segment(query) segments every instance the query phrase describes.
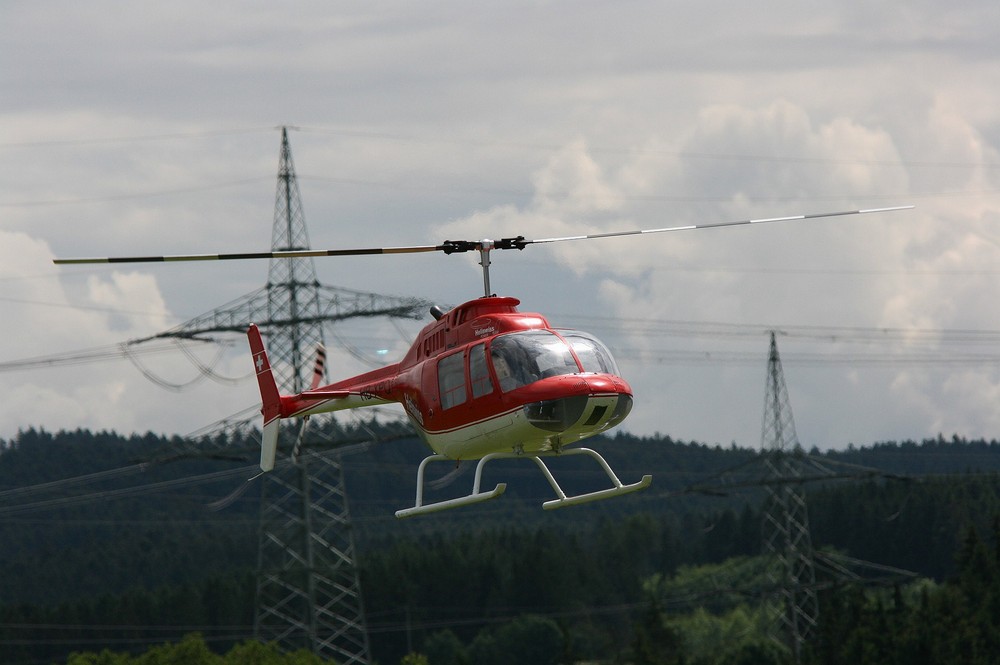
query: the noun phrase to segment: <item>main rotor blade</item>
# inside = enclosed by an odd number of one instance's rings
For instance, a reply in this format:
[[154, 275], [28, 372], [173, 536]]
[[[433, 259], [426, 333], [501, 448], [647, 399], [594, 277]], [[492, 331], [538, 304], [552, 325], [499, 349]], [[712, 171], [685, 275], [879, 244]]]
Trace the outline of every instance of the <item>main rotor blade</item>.
[[488, 251], [492, 249], [521, 249], [530, 244], [541, 244], [566, 241], [661, 233], [665, 232], [789, 221], [896, 211], [912, 209], [912, 205], [822, 213], [688, 225], [651, 229], [536, 239], [528, 240], [520, 236], [496, 241], [446, 241], [439, 245], [431, 245], [373, 248], [321, 250], [285, 250], [251, 253], [205, 254], [122, 257], [98, 257], [54, 259], [54, 264], [136, 263], [231, 260], [320, 257], [441, 252], [448, 254], [472, 251]]
[[437, 246], [419, 246], [330, 250], [291, 250], [250, 253], [170, 255], [160, 256], [110, 257], [67, 258], [55, 259], [53, 263], [62, 265], [77, 264], [108, 263], [140, 263], [194, 261], [236, 260], [286, 258], [297, 258], [389, 254], [396, 254], [447, 251], [448, 247], [444, 245]]
[[551, 243], [556, 242], [636, 235], [641, 235], [688, 230], [769, 223], [830, 217], [887, 212], [912, 209], [912, 205], [902, 206], [833, 212], [799, 215], [792, 216], [732, 221], [639, 230], [619, 232], [611, 232], [594, 234], [536, 239], [532, 240], [522, 240], [521, 245]]

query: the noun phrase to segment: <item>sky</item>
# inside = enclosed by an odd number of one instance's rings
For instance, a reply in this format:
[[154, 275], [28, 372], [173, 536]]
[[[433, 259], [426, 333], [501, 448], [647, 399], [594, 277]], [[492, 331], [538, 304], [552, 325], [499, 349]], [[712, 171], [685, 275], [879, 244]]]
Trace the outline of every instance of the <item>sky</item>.
[[[538, 246], [493, 255], [492, 287], [560, 326], [589, 330], [608, 342], [637, 397], [624, 431], [725, 445], [760, 446], [769, 333], [775, 333], [801, 445], [826, 449], [929, 437], [1000, 438], [1000, 313], [994, 302], [1000, 271], [1000, 6], [993, 2], [644, 2], [213, 2], [9, 2], [0, 7], [0, 310], [5, 343], [0, 354], [0, 440], [32, 427], [188, 434], [258, 403], [244, 339], [220, 347], [163, 345], [127, 360], [118, 353], [120, 343], [164, 331], [263, 286], [267, 262], [139, 266], [55, 267], [57, 257], [269, 250], [281, 127], [287, 125], [310, 241], [315, 248], [394, 246], [522, 235], [535, 238], [914, 204], [913, 211]], [[473, 256], [412, 255], [316, 260], [323, 284], [453, 305], [481, 295], [479, 269]], [[424, 321], [351, 323], [329, 341], [333, 379], [400, 357]]]

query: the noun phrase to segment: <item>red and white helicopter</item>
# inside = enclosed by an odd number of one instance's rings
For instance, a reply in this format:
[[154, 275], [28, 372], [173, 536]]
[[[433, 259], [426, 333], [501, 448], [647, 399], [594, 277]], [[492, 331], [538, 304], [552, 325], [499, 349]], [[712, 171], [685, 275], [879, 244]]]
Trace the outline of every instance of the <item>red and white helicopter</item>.
[[[483, 273], [484, 295], [445, 312], [436, 307], [430, 310], [435, 320], [424, 327], [402, 361], [321, 387], [318, 372], [311, 389], [294, 395], [279, 394], [261, 335], [255, 324], [247, 330], [262, 399], [263, 431], [260, 466], [264, 473], [274, 468], [280, 421], [327, 412], [393, 403], [401, 404], [414, 428], [433, 452], [418, 466], [415, 505], [394, 513], [401, 518], [477, 503], [500, 496], [507, 489], [504, 482], [487, 491], [481, 489], [482, 472], [488, 461], [504, 458], [527, 458], [536, 463], [557, 496], [543, 504], [545, 510], [575, 505], [635, 492], [650, 486], [650, 474], [633, 483], [624, 485], [598, 451], [572, 445], [620, 424], [629, 414], [633, 401], [632, 389], [621, 375], [607, 346], [586, 332], [553, 328], [542, 314], [518, 312], [519, 299], [493, 295], [490, 284], [490, 254], [493, 250], [524, 249], [527, 245], [906, 210], [913, 206], [890, 207], [529, 240], [523, 237], [474, 241], [446, 241], [439, 245], [329, 250], [296, 250], [255, 253], [56, 259], [56, 264], [153, 262], [292, 258], [433, 252], [456, 253], [478, 250]], [[478, 460], [471, 494], [430, 504], [423, 501], [425, 469], [430, 462], [455, 462]], [[543, 459], [567, 455], [586, 455], [594, 459], [609, 477], [610, 488], [568, 497]]]

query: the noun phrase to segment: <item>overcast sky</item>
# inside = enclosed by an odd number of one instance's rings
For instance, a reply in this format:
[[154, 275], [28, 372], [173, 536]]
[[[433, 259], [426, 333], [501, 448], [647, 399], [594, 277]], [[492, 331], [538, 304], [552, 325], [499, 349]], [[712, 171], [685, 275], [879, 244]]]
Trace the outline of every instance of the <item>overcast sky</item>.
[[[281, 126], [287, 124], [312, 245], [323, 248], [435, 243], [454, 238], [540, 237], [910, 204], [910, 212], [539, 246], [494, 256], [493, 287], [558, 325], [590, 330], [610, 343], [637, 398], [624, 430], [723, 445], [760, 446], [769, 329], [776, 329], [799, 439], [807, 447], [833, 448], [938, 435], [1000, 438], [1000, 187], [1000, 6], [995, 2], [763, 2], [295, 2], [4, 2], [0, 8], [0, 301], [5, 343], [0, 354], [0, 439], [28, 427], [109, 429], [170, 434], [191, 432], [258, 402], [244, 341], [236, 337], [220, 359], [212, 347], [189, 350], [215, 373], [183, 391], [168, 390], [147, 378], [180, 385], [201, 375], [181, 349], [125, 360], [11, 369], [11, 362], [107, 347], [168, 329], [264, 285], [267, 263], [55, 268], [53, 256], [259, 251], [270, 247]], [[455, 304], [481, 295], [478, 268], [470, 255], [322, 259], [316, 269], [324, 284]], [[373, 358], [397, 358], [421, 324], [368, 323], [344, 327], [339, 337]], [[368, 368], [331, 342], [333, 379]]]

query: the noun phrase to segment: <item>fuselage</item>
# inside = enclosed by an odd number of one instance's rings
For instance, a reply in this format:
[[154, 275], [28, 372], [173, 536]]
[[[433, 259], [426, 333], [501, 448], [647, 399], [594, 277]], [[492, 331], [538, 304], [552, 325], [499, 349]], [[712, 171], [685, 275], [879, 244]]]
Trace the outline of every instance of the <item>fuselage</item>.
[[493, 452], [535, 452], [556, 450], [602, 432], [622, 422], [632, 406], [632, 389], [620, 376], [609, 350], [593, 336], [579, 331], [553, 329], [541, 314], [517, 312], [518, 299], [507, 297], [485, 297], [460, 305], [426, 326], [400, 362], [302, 394], [282, 398], [282, 417], [303, 416], [328, 411], [399, 402], [424, 441], [437, 453], [453, 459], [477, 459]]

